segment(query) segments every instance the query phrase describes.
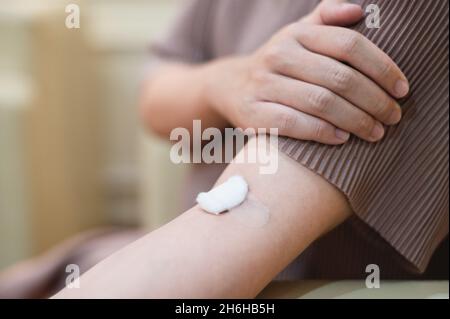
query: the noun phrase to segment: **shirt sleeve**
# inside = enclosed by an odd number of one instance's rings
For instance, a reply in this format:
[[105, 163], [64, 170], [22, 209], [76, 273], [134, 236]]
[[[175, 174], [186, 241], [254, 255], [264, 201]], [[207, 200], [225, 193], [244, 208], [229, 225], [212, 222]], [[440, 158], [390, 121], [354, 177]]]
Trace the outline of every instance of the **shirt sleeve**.
[[215, 4], [215, 0], [187, 0], [178, 15], [175, 21], [166, 33], [151, 45], [150, 50], [153, 58], [157, 60], [172, 60], [190, 63], [198, 63], [203, 62], [209, 59], [208, 38], [210, 27], [210, 23], [212, 10]]
[[386, 128], [386, 137], [380, 142], [375, 144], [367, 143], [353, 136], [347, 144], [340, 146], [330, 146], [280, 137], [279, 146], [282, 151], [300, 163], [323, 177], [338, 188], [347, 196], [356, 216], [367, 226], [375, 232], [409, 263], [410, 268], [419, 273], [424, 272], [436, 248], [449, 232], [449, 177], [448, 173], [449, 157], [449, 76], [448, 61], [449, 45], [448, 22], [448, 0], [429, 1], [425, 0], [395, 1], [389, 0], [356, 0], [364, 7], [370, 4], [378, 4], [381, 15], [381, 28], [369, 29], [363, 21], [354, 28], [370, 39], [394, 59], [410, 80], [412, 94], [401, 101], [404, 117], [399, 125]]

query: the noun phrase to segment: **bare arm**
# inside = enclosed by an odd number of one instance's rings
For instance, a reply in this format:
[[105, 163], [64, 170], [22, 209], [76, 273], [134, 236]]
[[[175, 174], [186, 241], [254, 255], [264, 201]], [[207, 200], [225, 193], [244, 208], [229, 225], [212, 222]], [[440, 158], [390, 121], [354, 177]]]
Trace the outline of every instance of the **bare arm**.
[[165, 63], [155, 74], [151, 73], [143, 83], [141, 97], [141, 113], [146, 125], [152, 128], [153, 131], [165, 138], [169, 136], [172, 129], [178, 127], [182, 127], [191, 130], [193, 119], [197, 119], [202, 120], [204, 127], [211, 127], [224, 128], [227, 124], [227, 120], [212, 108], [206, 98], [205, 93], [206, 81], [211, 76], [212, 68], [210, 64], [206, 64], [199, 66], [190, 65], [181, 63]]
[[[256, 223], [252, 224], [252, 219], [242, 222], [241, 216], [249, 212], [243, 209], [217, 216], [206, 214], [197, 207], [192, 208], [168, 224], [149, 234], [103, 261], [82, 276], [80, 289], [66, 289], [55, 296], [59, 298], [210, 298], [223, 297], [227, 298], [254, 297], [283, 269], [297, 256], [316, 239], [350, 216], [350, 209], [343, 195], [324, 180], [282, 154], [279, 154], [279, 169], [275, 175], [259, 175], [259, 164], [231, 164], [220, 178], [219, 183], [231, 176], [238, 174], [244, 176], [250, 186], [250, 196], [254, 198], [268, 209], [270, 217], [265, 224]], [[278, 156], [274, 149], [271, 156]]]

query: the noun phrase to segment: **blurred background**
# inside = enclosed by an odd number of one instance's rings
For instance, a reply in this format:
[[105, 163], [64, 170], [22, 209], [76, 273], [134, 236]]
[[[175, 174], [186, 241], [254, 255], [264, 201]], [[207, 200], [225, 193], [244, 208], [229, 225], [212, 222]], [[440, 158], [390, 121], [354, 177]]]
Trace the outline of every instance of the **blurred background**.
[[[137, 108], [139, 84], [149, 59], [148, 47], [152, 39], [161, 34], [176, 12], [178, 0], [38, 0], [2, 0], [0, 7], [0, 270], [17, 262], [36, 255], [81, 232], [103, 226], [141, 226], [152, 229], [174, 217], [180, 210], [180, 201], [171, 199], [179, 193], [177, 186], [184, 177], [188, 168], [172, 164], [169, 160], [169, 145], [143, 131], [139, 122]], [[65, 25], [66, 16], [65, 7], [70, 3], [78, 4], [81, 11], [81, 29], [68, 29]]]

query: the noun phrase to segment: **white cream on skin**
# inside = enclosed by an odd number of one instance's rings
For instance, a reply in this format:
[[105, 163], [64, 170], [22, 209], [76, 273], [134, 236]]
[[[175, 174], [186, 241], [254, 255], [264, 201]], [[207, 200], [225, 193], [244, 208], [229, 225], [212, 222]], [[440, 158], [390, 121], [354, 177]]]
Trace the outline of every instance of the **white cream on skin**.
[[198, 195], [196, 200], [199, 206], [207, 213], [218, 215], [228, 211], [238, 206], [245, 201], [248, 193], [248, 184], [242, 176], [234, 176], [229, 178], [226, 182], [214, 188], [208, 192], [203, 192]]
[[200, 193], [197, 197], [197, 202], [202, 210], [208, 213], [218, 215], [225, 213], [231, 221], [236, 222], [241, 225], [252, 228], [258, 228], [262, 227], [268, 223], [270, 218], [270, 210], [253, 195], [249, 193], [249, 188], [247, 183], [243, 177], [239, 176], [233, 176], [224, 183], [214, 188], [210, 191], [205, 193]]
[[251, 228], [260, 228], [264, 226], [269, 222], [270, 218], [270, 213], [269, 209], [254, 196], [250, 193], [242, 204], [235, 208], [231, 210], [228, 214], [232, 220], [238, 223], [243, 226]]

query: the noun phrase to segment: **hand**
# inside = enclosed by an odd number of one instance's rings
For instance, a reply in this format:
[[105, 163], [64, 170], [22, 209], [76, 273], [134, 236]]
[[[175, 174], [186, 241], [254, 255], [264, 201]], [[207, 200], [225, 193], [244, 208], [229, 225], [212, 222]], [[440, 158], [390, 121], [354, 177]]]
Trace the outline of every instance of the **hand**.
[[297, 22], [287, 26], [274, 35], [269, 41], [253, 54], [213, 62], [205, 90], [207, 102], [233, 125], [242, 128], [278, 128], [281, 135], [304, 140], [311, 140], [328, 144], [342, 144], [348, 140], [350, 133], [370, 142], [379, 141], [384, 135], [384, 128], [382, 124], [391, 125], [398, 123], [401, 118], [401, 110], [394, 98], [401, 98], [408, 93], [409, 85], [403, 73], [385, 53], [370, 41], [355, 31], [339, 27], [318, 25], [324, 23], [332, 23], [338, 25], [352, 24], [361, 19], [362, 11], [360, 7], [334, 0], [329, 0], [321, 3], [312, 14]]

